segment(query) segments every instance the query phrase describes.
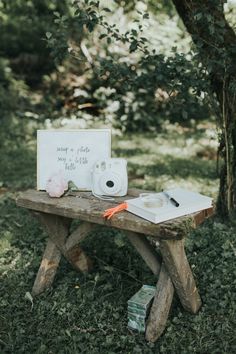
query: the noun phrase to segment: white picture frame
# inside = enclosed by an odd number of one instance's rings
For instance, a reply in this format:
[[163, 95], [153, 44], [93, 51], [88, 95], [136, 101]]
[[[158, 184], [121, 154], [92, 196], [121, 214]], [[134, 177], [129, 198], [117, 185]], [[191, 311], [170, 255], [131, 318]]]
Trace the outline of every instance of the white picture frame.
[[37, 190], [45, 190], [47, 182], [53, 174], [62, 173], [67, 181], [73, 181], [80, 191], [81, 190], [90, 191], [92, 184], [91, 171], [94, 164], [98, 159], [105, 159], [111, 157], [111, 129], [83, 129], [69, 130], [51, 129], [49, 130], [37, 130]]

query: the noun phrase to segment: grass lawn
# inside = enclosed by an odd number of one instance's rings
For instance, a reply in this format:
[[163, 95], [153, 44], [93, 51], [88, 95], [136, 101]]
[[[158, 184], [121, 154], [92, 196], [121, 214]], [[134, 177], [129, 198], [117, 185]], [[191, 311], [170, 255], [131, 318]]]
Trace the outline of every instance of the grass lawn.
[[[9, 146], [8, 151], [1, 152], [0, 181], [0, 271], [1, 275], [0, 290], [0, 353], [40, 353], [44, 354], [89, 353], [123, 353], [212, 354], [230, 354], [236, 352], [236, 273], [235, 264], [236, 248], [235, 225], [223, 223], [216, 219], [207, 221], [186, 240], [186, 251], [204, 304], [196, 316], [184, 311], [176, 296], [172, 307], [165, 332], [156, 344], [149, 344], [144, 339], [144, 335], [127, 329], [127, 300], [144, 284], [154, 285], [157, 281], [120, 231], [103, 229], [95, 230], [84, 242], [83, 247], [94, 260], [94, 270], [89, 274], [85, 275], [77, 273], [63, 259], [52, 288], [33, 300], [30, 293], [40, 262], [45, 243], [46, 235], [38, 224], [26, 210], [16, 207], [15, 198], [19, 190], [35, 186], [35, 153], [34, 144], [15, 149]], [[215, 136], [214, 127], [202, 124], [195, 130], [170, 125], [160, 134], [131, 135], [113, 138], [113, 156], [127, 157], [129, 167], [130, 185], [158, 191], [163, 188], [178, 186], [189, 188], [216, 197], [218, 190], [218, 181], [216, 169]]]

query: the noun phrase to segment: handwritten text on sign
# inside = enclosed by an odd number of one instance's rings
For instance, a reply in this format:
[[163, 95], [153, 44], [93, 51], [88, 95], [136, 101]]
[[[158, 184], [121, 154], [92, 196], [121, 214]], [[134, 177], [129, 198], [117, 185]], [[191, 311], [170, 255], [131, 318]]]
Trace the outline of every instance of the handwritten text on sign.
[[63, 147], [57, 147], [56, 151], [58, 154], [57, 161], [62, 163], [62, 167], [63, 166], [65, 170], [74, 170], [79, 166], [88, 164], [88, 156], [90, 152], [90, 151], [89, 147], [85, 146], [81, 146], [81, 147], [74, 149], [75, 148]]
[[105, 159], [111, 157], [111, 133], [109, 129], [99, 130], [75, 130], [71, 131], [53, 130], [41, 130], [37, 131], [37, 189], [41, 190], [45, 190], [46, 184], [51, 175], [60, 171], [63, 172], [65, 178], [74, 182], [79, 189], [91, 190], [91, 171], [94, 164], [98, 159]]

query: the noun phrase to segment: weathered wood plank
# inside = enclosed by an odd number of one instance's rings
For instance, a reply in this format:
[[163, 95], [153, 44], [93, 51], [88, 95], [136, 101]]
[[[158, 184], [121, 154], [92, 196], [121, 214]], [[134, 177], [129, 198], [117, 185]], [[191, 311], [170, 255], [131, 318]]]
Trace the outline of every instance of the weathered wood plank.
[[81, 224], [71, 233], [66, 241], [65, 247], [67, 251], [68, 250], [72, 248], [76, 245], [84, 240], [87, 235], [96, 227], [96, 224], [88, 223], [89, 222], [84, 222]]
[[65, 248], [66, 257], [68, 257], [73, 264], [73, 267], [83, 272], [86, 272], [92, 269], [92, 265], [93, 265], [91, 260], [84, 252], [79, 245], [79, 244], [96, 226], [96, 224], [92, 224], [87, 222], [84, 222], [81, 224], [71, 233], [66, 241]]
[[49, 239], [46, 246], [38, 272], [32, 289], [32, 295], [35, 296], [41, 293], [51, 286], [53, 282], [56, 273], [61, 257], [61, 253], [60, 251], [53, 242]]
[[[42, 213], [36, 213], [41, 222], [44, 226], [50, 238], [58, 248], [63, 255], [69, 262], [73, 267], [75, 269], [78, 271], [86, 272], [90, 270], [92, 266], [92, 263], [90, 259], [81, 248], [79, 245], [70, 248], [66, 247], [66, 238], [69, 233], [68, 223], [68, 219], [60, 216]], [[71, 240], [67, 243], [70, 244]]]
[[[32, 294], [37, 295], [41, 293], [49, 287], [50, 287], [54, 279], [61, 257], [61, 251], [53, 240], [54, 239], [48, 239], [47, 243], [37, 275], [32, 289]], [[62, 245], [63, 245], [69, 232], [69, 228], [71, 220], [66, 218], [55, 216], [51, 216], [51, 218], [55, 223], [54, 228], [55, 226], [55, 231], [58, 239], [57, 241]], [[34, 216], [41, 221], [42, 225], [45, 227], [47, 232], [49, 232], [50, 226], [46, 221], [46, 219], [51, 219], [49, 214], [45, 220], [42, 213], [37, 212], [33, 212]]]
[[184, 248], [184, 240], [160, 240], [160, 249], [163, 259], [181, 302], [184, 308], [188, 311], [195, 314], [199, 309], [201, 305], [201, 300], [196, 287], [195, 281], [186, 256]]
[[146, 332], [145, 336], [147, 341], [154, 342], [160, 337], [163, 332], [165, 328], [172, 302], [174, 293], [174, 288], [171, 280], [164, 264], [162, 265], [158, 281], [157, 283], [156, 292], [150, 312], [149, 316], [147, 321]]
[[83, 272], [83, 273], [88, 272], [92, 269], [93, 265], [93, 263], [92, 261], [86, 254], [79, 245], [75, 245], [74, 247], [66, 251], [62, 250], [64, 251], [62, 252], [64, 256], [69, 262], [75, 270]]
[[[71, 196], [60, 198], [51, 198], [44, 192], [32, 190], [29, 190], [22, 193], [17, 199], [17, 205], [30, 209], [46, 213], [59, 215], [70, 218], [79, 219], [85, 221], [108, 226], [130, 231], [132, 231], [162, 239], [182, 239], [189, 231], [197, 226], [198, 222], [202, 222], [205, 218], [206, 211], [204, 211], [158, 224], [154, 224], [127, 212], [122, 212], [116, 215], [110, 220], [105, 220], [102, 215], [105, 210], [113, 206], [115, 203], [92, 198], [91, 193], [89, 198], [85, 198], [86, 192], [80, 192], [77, 197]], [[130, 197], [127, 195], [126, 199]]]
[[69, 228], [71, 223], [71, 219], [64, 217], [56, 215], [48, 214], [40, 212], [35, 212], [34, 214], [40, 222], [44, 228], [50, 238], [59, 249], [64, 247], [64, 245], [66, 241], [66, 239], [69, 234]]
[[137, 251], [141, 256], [146, 263], [148, 267], [152, 270], [153, 274], [157, 275], [160, 273], [161, 265], [161, 260], [158, 256], [157, 252], [155, 250], [150, 244], [144, 235], [140, 235], [140, 234], [129, 231], [126, 231], [125, 233], [129, 240]]

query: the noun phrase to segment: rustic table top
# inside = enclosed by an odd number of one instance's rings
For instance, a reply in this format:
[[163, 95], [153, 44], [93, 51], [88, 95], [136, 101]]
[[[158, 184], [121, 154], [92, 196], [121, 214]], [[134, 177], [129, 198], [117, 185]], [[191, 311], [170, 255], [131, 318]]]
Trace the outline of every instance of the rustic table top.
[[129, 189], [127, 196], [118, 198], [114, 201], [107, 201], [101, 200], [93, 196], [91, 192], [73, 192], [69, 195], [61, 198], [50, 198], [47, 193], [43, 191], [29, 190], [20, 193], [16, 201], [17, 205], [32, 210], [62, 216], [73, 219], [78, 219], [97, 224], [113, 227], [120, 229], [132, 231], [162, 239], [180, 239], [186, 236], [188, 232], [195, 228], [213, 213], [213, 208], [206, 209], [196, 213], [181, 217], [157, 224], [148, 221], [130, 213], [125, 211], [119, 213], [115, 215], [109, 220], [104, 219], [102, 215], [105, 210], [133, 197], [137, 197], [140, 193], [147, 192], [142, 190], [134, 189]]

